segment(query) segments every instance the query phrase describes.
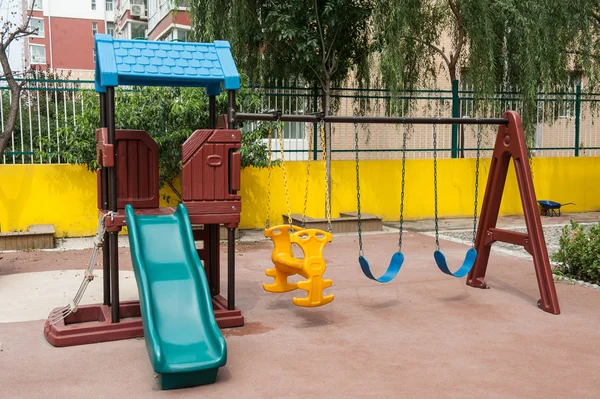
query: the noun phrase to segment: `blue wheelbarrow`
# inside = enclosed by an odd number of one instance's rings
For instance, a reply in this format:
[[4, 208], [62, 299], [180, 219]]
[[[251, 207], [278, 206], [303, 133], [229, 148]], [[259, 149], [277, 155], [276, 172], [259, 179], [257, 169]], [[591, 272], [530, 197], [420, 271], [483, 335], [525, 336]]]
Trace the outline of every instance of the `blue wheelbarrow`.
[[543, 216], [561, 216], [561, 207], [567, 205], [576, 205], [573, 202], [563, 203], [562, 204], [554, 201], [546, 200], [539, 200], [537, 201], [541, 208], [540, 213]]

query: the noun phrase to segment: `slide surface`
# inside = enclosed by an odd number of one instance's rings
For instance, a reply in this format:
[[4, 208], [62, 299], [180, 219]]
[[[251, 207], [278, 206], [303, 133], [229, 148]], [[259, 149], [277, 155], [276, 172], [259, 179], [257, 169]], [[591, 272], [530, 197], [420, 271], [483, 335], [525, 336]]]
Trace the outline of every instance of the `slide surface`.
[[226, 342], [218, 327], [214, 316], [208, 284], [203, 267], [197, 254], [187, 211], [183, 205], [179, 205], [174, 213], [169, 215], [135, 215], [132, 206], [126, 205], [126, 217], [134, 271], [137, 282], [147, 351], [155, 372], [159, 374], [161, 389], [168, 389], [199, 385], [215, 382], [218, 368], [225, 365], [227, 356]]

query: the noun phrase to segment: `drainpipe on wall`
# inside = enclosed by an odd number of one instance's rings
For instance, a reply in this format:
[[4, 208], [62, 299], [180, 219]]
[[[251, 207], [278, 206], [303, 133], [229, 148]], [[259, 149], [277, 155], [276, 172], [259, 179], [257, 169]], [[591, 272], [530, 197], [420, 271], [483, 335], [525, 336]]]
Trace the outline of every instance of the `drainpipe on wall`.
[[53, 63], [53, 53], [52, 48], [53, 50], [52, 44], [53, 40], [52, 39], [51, 16], [51, 10], [50, 6], [51, 0], [47, 0], [48, 8], [48, 26], [49, 46], [50, 64], [50, 68], [52, 69], [54, 68]]
[[[30, 66], [29, 42], [29, 36], [24, 36], [21, 58], [22, 63], [21, 67], [23, 71], [27, 70]], [[27, 0], [23, 0], [21, 4], [21, 21], [23, 24], [27, 17], [28, 5]]]

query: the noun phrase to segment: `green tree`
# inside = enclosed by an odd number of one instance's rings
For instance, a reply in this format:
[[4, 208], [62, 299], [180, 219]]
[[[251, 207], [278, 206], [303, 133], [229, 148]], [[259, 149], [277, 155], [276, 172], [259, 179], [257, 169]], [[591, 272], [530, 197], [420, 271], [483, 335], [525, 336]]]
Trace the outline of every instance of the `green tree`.
[[586, 73], [594, 78], [600, 73], [599, 63], [600, 59], [600, 0], [596, 0], [592, 3], [596, 3], [591, 8], [589, 16], [589, 22], [588, 29], [582, 33], [582, 37], [586, 40], [580, 40], [574, 43], [569, 53], [577, 58], [581, 64], [582, 69], [586, 70]]
[[[351, 72], [355, 72], [355, 78], [361, 86], [369, 82], [370, 74], [370, 23], [374, 0], [190, 0], [189, 4], [192, 12], [193, 38], [198, 41], [227, 40], [231, 43], [235, 60], [240, 68], [249, 74], [252, 82], [266, 84], [300, 80], [312, 86], [317, 84], [321, 90], [321, 110], [328, 116], [331, 112], [331, 88], [344, 82]], [[327, 160], [331, 161], [331, 126], [325, 125], [325, 144], [328, 154]], [[330, 182], [330, 167], [328, 162], [327, 173]]]
[[26, 80], [18, 81], [19, 75], [23, 74], [23, 71], [13, 71], [13, 67], [9, 64], [9, 49], [10, 45], [17, 41], [27, 37], [37, 32], [30, 25], [33, 12], [33, 6], [37, 0], [33, 0], [31, 9], [19, 23], [12, 22], [18, 14], [14, 9], [21, 6], [18, 1], [12, 0], [7, 5], [11, 11], [7, 16], [0, 16], [0, 61], [1, 77], [6, 81], [10, 94], [10, 105], [4, 121], [3, 129], [0, 133], [0, 159], [3, 159], [3, 155], [7, 147], [17, 120], [22, 90], [27, 81]]
[[[597, 0], [390, 0], [379, 0], [374, 13], [374, 33], [381, 55], [381, 74], [384, 84], [391, 89], [413, 88], [418, 85], [445, 77], [452, 81], [458, 81], [462, 68], [468, 68], [469, 80], [479, 97], [497, 90], [518, 90], [523, 102], [523, 118], [530, 133], [537, 111], [537, 95], [539, 89], [552, 91], [567, 81], [569, 70], [584, 69], [593, 86], [597, 73], [589, 50], [594, 38], [590, 17], [598, 6]], [[452, 40], [448, 49], [441, 44], [444, 36]], [[444, 67], [439, 68], [439, 59]]]
[[279, 0], [275, 1], [259, 0], [190, 0], [194, 38], [199, 41], [226, 40], [230, 41], [235, 59], [239, 68], [246, 72], [252, 82], [268, 84], [278, 81], [302, 80], [310, 84], [319, 84], [322, 90], [323, 111], [328, 113], [330, 102], [329, 97], [332, 84], [341, 84], [352, 70], [356, 70], [358, 82], [367, 82], [369, 78], [370, 32], [370, 19], [374, 0]]

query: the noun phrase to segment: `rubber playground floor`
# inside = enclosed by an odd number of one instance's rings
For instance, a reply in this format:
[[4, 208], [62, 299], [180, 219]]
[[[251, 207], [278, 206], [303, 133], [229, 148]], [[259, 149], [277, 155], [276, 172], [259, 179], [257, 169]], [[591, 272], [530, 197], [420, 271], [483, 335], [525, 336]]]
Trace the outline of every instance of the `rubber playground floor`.
[[[247, 320], [243, 328], [223, 330], [228, 346], [228, 364], [220, 370], [216, 384], [174, 391], [160, 391], [142, 339], [54, 349], [43, 337], [44, 316], [54, 307], [64, 305], [77, 289], [81, 277], [66, 271], [86, 268], [91, 251], [0, 253], [0, 292], [13, 292], [0, 297], [0, 398], [156, 398], [160, 397], [271, 398], [599, 398], [600, 394], [600, 291], [563, 283], [556, 283], [562, 314], [555, 316], [537, 309], [538, 291], [532, 260], [496, 251], [491, 256], [487, 277], [491, 290], [474, 289], [438, 271], [433, 261], [434, 238], [413, 232], [405, 234], [403, 251], [407, 259], [397, 279], [383, 286], [364, 278], [357, 262], [357, 236], [336, 236], [326, 250], [327, 277], [333, 279], [335, 300], [329, 305], [311, 309], [295, 307], [290, 300], [295, 293], [273, 294], [262, 291], [261, 283], [269, 281], [263, 272], [270, 265], [270, 243], [240, 243], [237, 254], [237, 304]], [[397, 245], [396, 233], [365, 235], [365, 254], [378, 273], [382, 271]], [[128, 249], [121, 249], [123, 297], [136, 297]], [[442, 248], [451, 267], [458, 267], [468, 246], [442, 240]], [[103, 283], [99, 277], [91, 283], [85, 303], [93, 303]], [[23, 284], [20, 296], [12, 285]], [[50, 277], [52, 284], [35, 275]]]

